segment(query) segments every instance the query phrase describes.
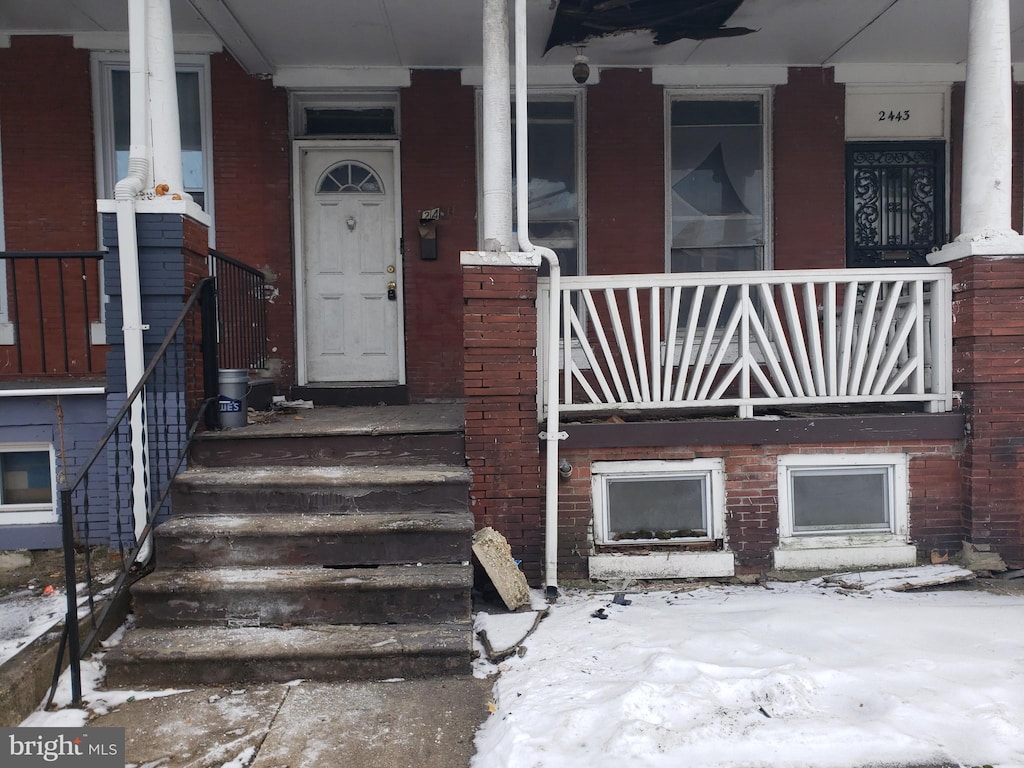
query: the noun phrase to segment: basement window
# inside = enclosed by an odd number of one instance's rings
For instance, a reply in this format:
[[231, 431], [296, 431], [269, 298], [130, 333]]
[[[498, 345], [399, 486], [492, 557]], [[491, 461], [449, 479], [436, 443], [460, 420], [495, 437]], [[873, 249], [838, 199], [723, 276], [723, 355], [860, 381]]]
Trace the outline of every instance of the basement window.
[[909, 543], [909, 508], [908, 461], [905, 454], [809, 454], [780, 456], [778, 462], [779, 544], [774, 555], [776, 569], [828, 569], [850, 567], [901, 567], [916, 563], [916, 548]]
[[724, 468], [720, 459], [703, 459], [691, 461], [659, 461], [595, 462], [592, 466], [592, 486], [595, 514], [595, 537], [598, 544], [619, 546], [637, 544], [646, 545], [712, 541], [722, 538], [724, 515]]
[[34, 524], [55, 522], [57, 518], [54, 503], [55, 496], [53, 478], [53, 454], [49, 445], [20, 445], [0, 446], [0, 524]]

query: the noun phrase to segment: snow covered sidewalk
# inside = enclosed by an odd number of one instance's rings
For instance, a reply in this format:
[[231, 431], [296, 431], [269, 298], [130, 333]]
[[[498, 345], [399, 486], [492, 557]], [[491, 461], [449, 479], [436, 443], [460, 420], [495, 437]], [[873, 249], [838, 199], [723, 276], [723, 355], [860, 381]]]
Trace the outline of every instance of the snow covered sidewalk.
[[693, 591], [630, 593], [613, 602], [614, 594], [570, 593], [562, 597], [525, 643], [526, 653], [503, 662], [494, 691], [495, 711], [477, 733], [474, 768], [621, 768], [755, 768], [833, 768], [874, 765], [1024, 766], [1024, 597], [955, 590], [908, 592], [842, 590], [821, 581], [767, 584], [768, 588], [712, 586]]

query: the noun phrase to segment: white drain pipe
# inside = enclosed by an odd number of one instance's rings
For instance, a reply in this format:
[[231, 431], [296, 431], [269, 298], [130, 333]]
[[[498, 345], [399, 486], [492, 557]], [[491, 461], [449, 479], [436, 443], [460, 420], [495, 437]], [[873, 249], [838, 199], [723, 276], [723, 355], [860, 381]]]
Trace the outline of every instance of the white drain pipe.
[[[135, 204], [140, 192], [152, 186], [150, 176], [147, 0], [129, 0], [129, 18], [130, 152], [127, 176], [116, 184], [114, 193], [116, 212], [122, 302], [126, 381], [126, 393], [130, 393], [142, 379], [145, 368], [143, 332], [146, 328], [142, 321]], [[145, 459], [146, 441], [145, 393], [130, 409], [132, 468], [133, 523], [137, 539], [146, 525], [148, 514], [148, 471]], [[139, 560], [144, 563], [150, 558], [152, 549], [151, 536], [140, 543]]]
[[521, 250], [528, 253], [537, 253], [549, 263], [548, 337], [546, 341], [545, 381], [546, 429], [540, 434], [546, 445], [545, 494], [545, 586], [549, 597], [557, 596], [558, 514], [558, 443], [568, 435], [559, 431], [558, 354], [559, 343], [560, 267], [558, 257], [552, 249], [533, 244], [529, 237], [528, 193], [529, 188], [527, 63], [526, 45], [527, 41], [525, 0], [516, 0], [515, 13], [515, 91], [517, 186], [516, 191], [518, 239]]

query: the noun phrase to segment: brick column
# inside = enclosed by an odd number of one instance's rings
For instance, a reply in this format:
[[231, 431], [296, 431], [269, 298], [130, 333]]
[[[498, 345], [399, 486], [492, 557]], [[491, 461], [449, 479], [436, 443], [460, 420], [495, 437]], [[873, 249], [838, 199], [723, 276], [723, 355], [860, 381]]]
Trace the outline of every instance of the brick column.
[[543, 496], [537, 403], [537, 331], [536, 294], [537, 276], [535, 266], [468, 265], [467, 254], [463, 254], [464, 326], [464, 377], [467, 463], [471, 471], [470, 506], [479, 527], [491, 526], [507, 538], [530, 583], [536, 586], [541, 582], [543, 557]]
[[1024, 311], [1024, 259], [975, 256], [951, 262], [954, 290], [954, 321], [953, 376], [955, 389], [962, 391], [968, 432], [963, 461], [963, 478], [966, 503], [964, 524], [971, 542], [991, 545], [1009, 563], [1024, 564]]

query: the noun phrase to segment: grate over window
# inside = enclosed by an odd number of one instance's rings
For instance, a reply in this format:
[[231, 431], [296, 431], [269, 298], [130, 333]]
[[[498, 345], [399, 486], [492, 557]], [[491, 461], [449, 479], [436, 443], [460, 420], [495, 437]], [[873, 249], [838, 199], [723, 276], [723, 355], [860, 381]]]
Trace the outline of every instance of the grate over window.
[[940, 141], [927, 142], [859, 142], [847, 144], [846, 154], [847, 240], [847, 267], [899, 266], [927, 266], [927, 255], [945, 243], [945, 144]]

